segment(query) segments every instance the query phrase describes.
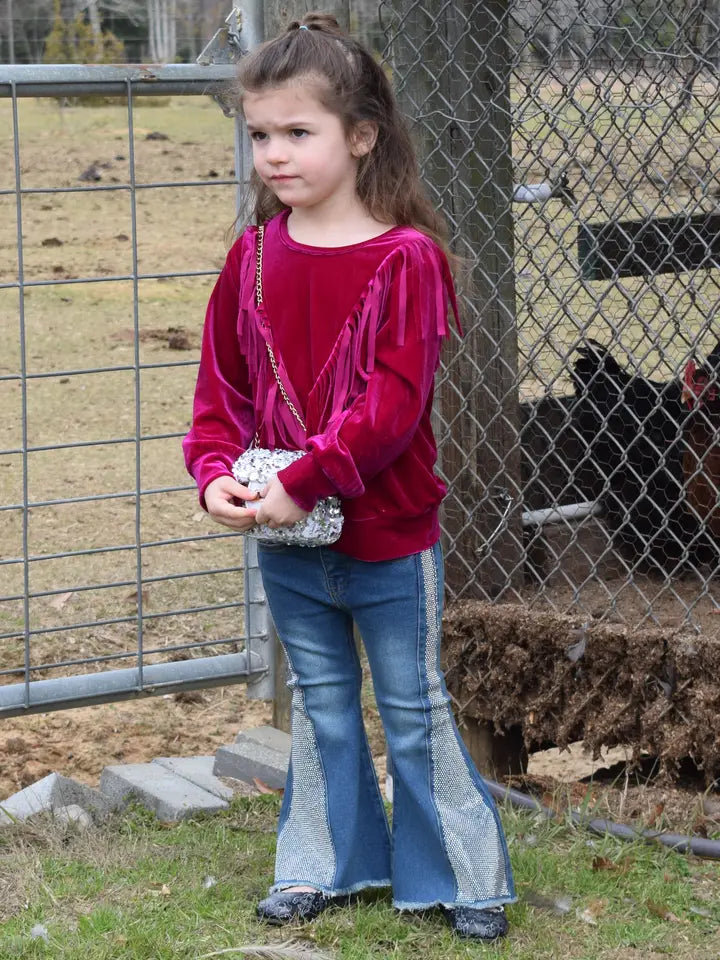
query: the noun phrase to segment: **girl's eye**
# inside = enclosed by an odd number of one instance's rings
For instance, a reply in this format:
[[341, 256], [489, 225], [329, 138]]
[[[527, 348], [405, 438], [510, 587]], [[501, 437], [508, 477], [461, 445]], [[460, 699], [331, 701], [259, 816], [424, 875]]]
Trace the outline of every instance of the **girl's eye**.
[[296, 128], [291, 130], [291, 136], [296, 139], [304, 138], [307, 134], [307, 131], [301, 128]]
[[267, 136], [264, 132], [258, 131], [254, 131], [251, 135], [251, 139], [256, 142], [260, 142], [264, 140]]

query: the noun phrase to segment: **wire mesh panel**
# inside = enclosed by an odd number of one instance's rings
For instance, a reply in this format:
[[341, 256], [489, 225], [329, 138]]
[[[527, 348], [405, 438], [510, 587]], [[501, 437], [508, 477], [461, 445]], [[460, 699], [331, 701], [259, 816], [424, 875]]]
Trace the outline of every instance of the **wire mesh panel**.
[[[266, 676], [268, 632], [257, 565], [242, 539], [213, 525], [199, 506], [182, 463], [180, 440], [189, 425], [204, 306], [224, 257], [223, 228], [230, 225], [243, 172], [235, 127], [206, 92], [233, 72], [233, 67], [174, 65], [161, 68], [109, 67], [4, 67], [0, 85], [3, 128], [12, 132], [0, 165], [2, 264], [0, 280], [0, 431], [0, 715]], [[271, 682], [255, 693], [273, 695]]]
[[718, 299], [720, 89], [716, 78], [720, 36], [720, 3], [646, 0], [456, 0], [441, 4], [384, 0], [379, 6], [388, 60], [422, 150], [425, 175], [450, 224], [453, 247], [470, 269], [463, 295], [465, 337], [446, 353], [437, 407], [442, 469], [451, 486], [444, 520], [450, 596], [516, 600], [596, 616], [716, 630], [720, 467], [718, 381], [720, 329], [715, 317]]

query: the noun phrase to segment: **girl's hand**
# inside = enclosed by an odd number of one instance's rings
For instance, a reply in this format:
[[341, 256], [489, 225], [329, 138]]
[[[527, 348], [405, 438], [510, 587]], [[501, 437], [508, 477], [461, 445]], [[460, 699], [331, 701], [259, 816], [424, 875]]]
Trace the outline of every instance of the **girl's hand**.
[[254, 500], [258, 497], [257, 493], [238, 483], [232, 476], [226, 475], [215, 478], [206, 488], [204, 496], [207, 511], [214, 520], [239, 532], [244, 532], [254, 526], [256, 521], [256, 512], [252, 509], [247, 509], [243, 506], [238, 506], [236, 501]]
[[289, 526], [306, 517], [308, 513], [300, 508], [286, 492], [280, 480], [275, 475], [260, 493], [263, 501], [255, 513], [255, 517], [258, 524], [265, 524], [272, 529], [284, 526]]

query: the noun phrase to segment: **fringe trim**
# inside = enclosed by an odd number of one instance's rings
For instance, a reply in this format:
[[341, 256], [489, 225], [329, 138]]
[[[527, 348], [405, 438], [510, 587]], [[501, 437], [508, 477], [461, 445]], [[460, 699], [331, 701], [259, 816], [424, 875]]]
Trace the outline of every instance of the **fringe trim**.
[[[388, 324], [395, 324], [395, 345], [401, 347], [409, 336], [422, 340], [433, 334], [443, 338], [449, 335], [448, 304], [452, 310], [460, 333], [458, 310], [450, 270], [445, 256], [430, 239], [409, 228], [398, 236], [398, 247], [383, 260], [342, 328], [327, 360], [310, 393], [307, 413], [315, 430], [319, 430], [352, 402], [374, 371], [378, 332]], [[266, 342], [272, 343], [272, 334], [263, 307], [255, 303], [255, 265], [257, 229], [251, 226], [243, 235], [241, 256], [242, 270], [237, 330], [240, 348], [246, 358], [257, 410], [261, 410], [259, 434], [263, 446], [305, 450], [306, 438], [281, 397], [267, 355]], [[300, 406], [280, 357], [278, 360], [283, 382], [296, 408]], [[397, 295], [391, 297], [395, 285]]]

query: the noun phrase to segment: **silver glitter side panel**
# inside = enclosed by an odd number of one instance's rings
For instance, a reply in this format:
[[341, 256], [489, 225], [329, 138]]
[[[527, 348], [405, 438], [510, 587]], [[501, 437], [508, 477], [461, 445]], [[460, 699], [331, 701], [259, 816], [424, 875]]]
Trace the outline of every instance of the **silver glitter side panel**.
[[333, 886], [336, 870], [336, 856], [327, 815], [327, 789], [324, 771], [321, 763], [313, 724], [306, 710], [304, 695], [298, 683], [298, 677], [289, 660], [290, 684], [292, 691], [292, 745], [291, 750], [292, 776], [292, 795], [288, 815], [278, 836], [275, 873], [276, 881], [296, 881], [328, 888]]
[[439, 626], [437, 620], [438, 573], [432, 550], [425, 550], [421, 556], [426, 604], [426, 623], [427, 629], [425, 662], [431, 711], [431, 729], [430, 733], [433, 770], [433, 793], [447, 853], [457, 884], [457, 901], [470, 903], [510, 896], [504, 853], [495, 817], [487, 802], [473, 780], [456, 736], [451, 711], [444, 692], [438, 663], [439, 643]]

